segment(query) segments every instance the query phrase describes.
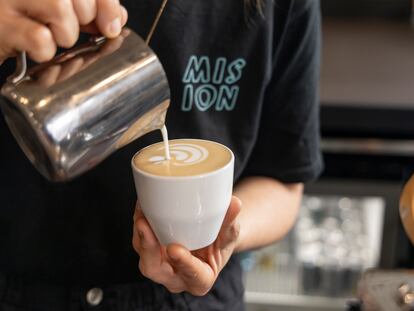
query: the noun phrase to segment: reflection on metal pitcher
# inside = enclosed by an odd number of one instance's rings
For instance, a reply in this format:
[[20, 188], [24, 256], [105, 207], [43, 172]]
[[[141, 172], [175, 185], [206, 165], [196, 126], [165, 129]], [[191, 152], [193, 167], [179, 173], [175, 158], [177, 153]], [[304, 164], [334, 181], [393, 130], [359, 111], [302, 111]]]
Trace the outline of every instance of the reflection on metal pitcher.
[[56, 57], [51, 61], [26, 70], [24, 54], [18, 65], [20, 72], [11, 77], [1, 90], [3, 97], [1, 101], [2, 110], [11, 131], [28, 158], [44, 176], [53, 181], [65, 181], [80, 175], [98, 164], [116, 150], [150, 131], [161, 128], [164, 124], [170, 97], [170, 91], [165, 73], [157, 57], [139, 36], [129, 29], [124, 29], [120, 37], [110, 40], [99, 38], [70, 50]]

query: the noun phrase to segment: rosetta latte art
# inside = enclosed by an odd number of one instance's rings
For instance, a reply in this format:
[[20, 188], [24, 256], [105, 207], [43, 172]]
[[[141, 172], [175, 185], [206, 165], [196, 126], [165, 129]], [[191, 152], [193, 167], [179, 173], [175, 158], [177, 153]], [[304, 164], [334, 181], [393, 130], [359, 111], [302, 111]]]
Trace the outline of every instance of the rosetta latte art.
[[[224, 167], [232, 161], [232, 153], [228, 148], [220, 144], [210, 141], [194, 139], [177, 139], [169, 141], [169, 149], [164, 142], [156, 143], [141, 150], [133, 159], [133, 165], [143, 172], [159, 176], [169, 177], [176, 176], [186, 177], [191, 176], [200, 175], [216, 171]], [[167, 148], [170, 150], [170, 158], [168, 159], [166, 152]]]
[[[171, 159], [170, 164], [178, 166], [192, 165], [197, 164], [203, 161], [208, 157], [209, 153], [207, 149], [201, 146], [189, 143], [179, 144], [170, 145], [170, 151]], [[148, 160], [154, 164], [162, 164], [166, 159], [162, 156], [153, 156]], [[165, 147], [161, 147], [157, 150], [161, 150]]]

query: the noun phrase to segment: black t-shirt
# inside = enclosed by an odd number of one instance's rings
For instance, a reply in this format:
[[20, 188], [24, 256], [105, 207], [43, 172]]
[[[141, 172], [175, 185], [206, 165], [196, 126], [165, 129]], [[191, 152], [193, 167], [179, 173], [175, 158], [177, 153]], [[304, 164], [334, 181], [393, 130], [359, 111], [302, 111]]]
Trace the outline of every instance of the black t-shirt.
[[[217, 141], [226, 145], [235, 152], [235, 181], [245, 176], [269, 176], [288, 183], [309, 181], [318, 175], [322, 167], [319, 149], [318, 92], [320, 45], [320, 18], [318, 1], [312, 0], [265, 1], [263, 16], [256, 12], [247, 14], [242, 0], [170, 0], [153, 39], [151, 46], [160, 58], [170, 82], [172, 101], [167, 118], [167, 124], [171, 138], [201, 138]], [[152, 133], [123, 148], [90, 172], [66, 184], [49, 183], [35, 170], [20, 150], [1, 116], [0, 128], [0, 273], [27, 279], [86, 286], [93, 285], [132, 282], [143, 279], [138, 270], [138, 258], [131, 246], [132, 219], [136, 198], [130, 164], [131, 156], [142, 147], [161, 139], [160, 133]], [[129, 12], [128, 26], [145, 38], [162, 0], [125, 0], [124, 4]], [[3, 81], [12, 69], [12, 62], [8, 62], [0, 68], [0, 76]], [[222, 277], [231, 278], [232, 272], [237, 261], [231, 260]]]

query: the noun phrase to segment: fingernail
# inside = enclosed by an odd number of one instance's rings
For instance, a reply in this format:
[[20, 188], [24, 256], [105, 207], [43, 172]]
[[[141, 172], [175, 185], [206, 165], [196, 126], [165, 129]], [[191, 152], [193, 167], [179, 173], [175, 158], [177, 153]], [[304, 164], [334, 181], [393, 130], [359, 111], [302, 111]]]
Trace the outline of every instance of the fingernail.
[[180, 257], [177, 253], [178, 252], [170, 252], [169, 250], [168, 255], [173, 261], [177, 261], [181, 258]]
[[118, 17], [111, 22], [109, 26], [109, 31], [110, 35], [115, 36], [119, 35], [119, 34], [121, 31], [121, 21], [119, 17]]
[[233, 224], [230, 228], [229, 236], [232, 241], [237, 240], [240, 234], [240, 225], [238, 223], [234, 223], [236, 224]]
[[145, 240], [145, 237], [143, 232], [142, 231], [138, 231], [139, 239], [140, 237], [140, 241], [142, 244]]

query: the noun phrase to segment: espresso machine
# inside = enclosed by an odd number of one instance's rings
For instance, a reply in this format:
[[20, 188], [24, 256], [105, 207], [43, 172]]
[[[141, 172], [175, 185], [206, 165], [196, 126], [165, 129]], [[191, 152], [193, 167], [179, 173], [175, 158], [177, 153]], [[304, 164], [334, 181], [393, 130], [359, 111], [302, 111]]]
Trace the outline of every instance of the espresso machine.
[[[372, 270], [365, 273], [358, 285], [358, 298], [348, 303], [347, 310], [352, 311], [414, 311], [414, 271], [410, 270]], [[404, 229], [412, 244], [414, 244], [414, 174], [406, 184], [401, 195], [399, 212]]]

